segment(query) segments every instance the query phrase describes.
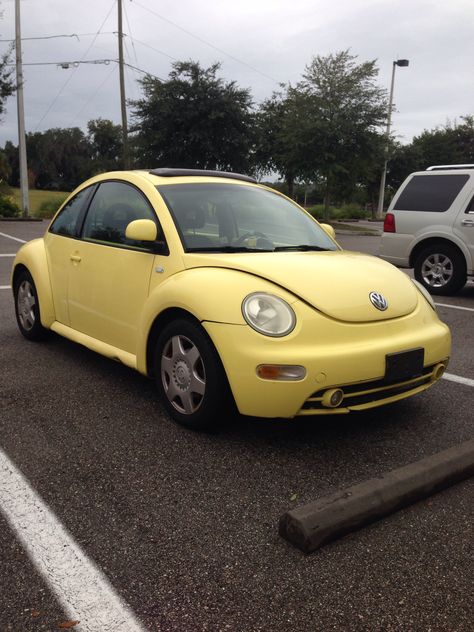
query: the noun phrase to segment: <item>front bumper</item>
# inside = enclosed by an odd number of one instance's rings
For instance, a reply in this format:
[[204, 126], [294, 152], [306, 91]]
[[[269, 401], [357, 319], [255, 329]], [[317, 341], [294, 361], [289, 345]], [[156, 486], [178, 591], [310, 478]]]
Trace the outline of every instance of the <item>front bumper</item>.
[[[450, 333], [448, 327], [442, 323], [424, 299], [420, 297], [417, 308], [408, 316], [372, 323], [350, 323], [333, 320], [317, 312], [302, 302], [296, 302], [292, 306], [297, 314], [297, 327], [290, 335], [279, 339], [262, 336], [247, 326], [208, 322], [203, 324], [214, 343], [222, 360], [236, 404], [241, 414], [260, 417], [277, 417], [290, 418], [301, 415], [336, 414], [378, 406], [405, 398], [429, 388], [440, 377], [434, 370], [439, 363], [446, 364], [450, 354]], [[421, 377], [388, 386], [382, 382], [385, 370], [385, 358], [387, 354], [409, 350], [418, 347], [424, 347], [424, 373]], [[303, 365], [306, 369], [306, 376], [303, 380], [289, 382], [260, 379], [256, 373], [256, 367], [261, 364]], [[338, 408], [324, 408], [320, 402], [323, 392], [331, 388], [343, 388], [346, 397]]]

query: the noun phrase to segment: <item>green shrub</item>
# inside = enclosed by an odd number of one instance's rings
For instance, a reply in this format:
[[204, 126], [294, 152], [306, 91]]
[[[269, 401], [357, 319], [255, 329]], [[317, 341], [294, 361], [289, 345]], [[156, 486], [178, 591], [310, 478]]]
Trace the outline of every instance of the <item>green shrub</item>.
[[309, 213], [319, 221], [323, 221], [325, 218], [326, 220], [324, 206], [323, 204], [319, 204], [311, 207], [307, 209]]
[[43, 200], [40, 204], [38, 210], [33, 214], [37, 217], [44, 219], [48, 219], [52, 218], [67, 196], [65, 196], [61, 198], [56, 197]]
[[346, 204], [337, 209], [334, 209], [334, 218], [339, 220], [356, 219], [366, 219], [370, 214], [358, 205], [353, 203], [351, 204]]
[[0, 196], [0, 217], [8, 218], [19, 217], [21, 213], [20, 207], [15, 203], [11, 197], [7, 196]]
[[329, 217], [326, 216], [324, 205], [320, 204], [308, 208], [308, 210], [318, 221], [360, 219], [365, 219], [369, 217], [369, 213], [356, 204], [347, 204], [343, 205], [339, 208], [331, 207], [328, 208]]

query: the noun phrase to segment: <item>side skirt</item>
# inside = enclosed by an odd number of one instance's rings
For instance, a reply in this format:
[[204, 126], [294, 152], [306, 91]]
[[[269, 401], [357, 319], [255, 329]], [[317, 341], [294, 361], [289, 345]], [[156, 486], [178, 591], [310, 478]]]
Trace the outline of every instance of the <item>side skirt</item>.
[[64, 337], [82, 345], [95, 352], [119, 362], [133, 369], [137, 370], [137, 360], [136, 356], [132, 354], [105, 343], [60, 323], [56, 321], [49, 327], [54, 332]]

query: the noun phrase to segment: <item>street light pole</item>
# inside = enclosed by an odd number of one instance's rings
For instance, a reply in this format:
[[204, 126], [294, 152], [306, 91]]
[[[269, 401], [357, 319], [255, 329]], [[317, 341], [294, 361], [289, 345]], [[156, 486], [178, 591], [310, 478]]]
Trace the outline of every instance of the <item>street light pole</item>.
[[20, 7], [20, 0], [15, 0], [15, 38], [16, 60], [17, 105], [18, 125], [19, 149], [19, 160], [20, 182], [23, 216], [28, 218], [29, 212], [28, 178], [27, 165], [26, 144], [24, 114], [23, 83], [22, 61], [21, 42]]
[[385, 186], [388, 158], [389, 142], [393, 104], [393, 97], [396, 66], [405, 67], [409, 65], [409, 60], [404, 59], [400, 59], [393, 62], [390, 93], [389, 100], [389, 104], [387, 120], [387, 125], [385, 134], [384, 165], [381, 178], [377, 214], [377, 219], [382, 219], [383, 215], [383, 211]]

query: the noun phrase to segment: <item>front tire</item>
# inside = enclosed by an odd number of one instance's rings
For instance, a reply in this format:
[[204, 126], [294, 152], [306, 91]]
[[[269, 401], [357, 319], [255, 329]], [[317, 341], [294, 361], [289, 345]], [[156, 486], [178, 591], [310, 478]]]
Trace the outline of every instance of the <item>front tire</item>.
[[231, 396], [225, 372], [217, 352], [207, 334], [200, 325], [190, 320], [182, 318], [172, 322], [165, 326], [157, 340], [155, 356], [155, 373], [157, 386], [163, 402], [170, 416], [181, 425], [197, 430], [214, 428], [219, 420], [225, 419], [230, 410]]
[[18, 326], [21, 333], [24, 337], [31, 341], [38, 341], [44, 339], [48, 331], [41, 325], [39, 300], [35, 284], [31, 275], [25, 268], [15, 277], [14, 288], [15, 314]]
[[461, 289], [465, 284], [467, 279], [466, 270], [466, 264], [462, 255], [455, 247], [448, 244], [434, 244], [422, 250], [415, 260], [414, 267], [415, 277], [431, 294], [442, 295], [450, 295], [455, 293]]

